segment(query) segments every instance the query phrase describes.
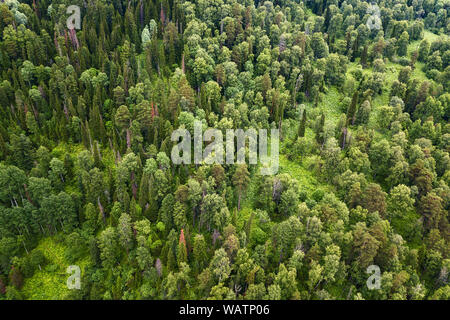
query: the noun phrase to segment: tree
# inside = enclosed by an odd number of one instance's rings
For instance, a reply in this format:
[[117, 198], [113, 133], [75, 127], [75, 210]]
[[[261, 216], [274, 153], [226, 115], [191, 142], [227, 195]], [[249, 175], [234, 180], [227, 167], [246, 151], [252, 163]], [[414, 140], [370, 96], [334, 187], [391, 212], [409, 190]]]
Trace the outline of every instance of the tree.
[[59, 189], [63, 188], [62, 187], [61, 183], [65, 183], [64, 177], [66, 173], [65, 167], [64, 166], [64, 162], [56, 158], [53, 158], [50, 162], [50, 167], [49, 176], [51, 179], [55, 187]]
[[397, 42], [397, 54], [400, 56], [405, 56], [407, 53], [407, 48], [409, 41], [409, 34], [405, 31], [404, 31], [399, 38]]
[[263, 300], [266, 295], [266, 291], [267, 293], [264, 283], [259, 283], [261, 284], [250, 284], [245, 294], [245, 299], [248, 300]]
[[410, 166], [409, 175], [413, 183], [417, 186], [418, 190], [418, 196], [419, 198], [428, 193], [432, 188], [432, 184], [433, 176], [429, 169], [426, 168], [423, 159], [418, 159], [414, 164]]
[[198, 234], [194, 237], [193, 248], [193, 253], [194, 269], [198, 272], [204, 268], [205, 267], [208, 260], [207, 247], [205, 241], [204, 236], [200, 234]]
[[219, 284], [226, 280], [229, 276], [231, 272], [230, 260], [229, 260], [228, 256], [223, 248], [221, 248], [216, 250], [212, 259], [210, 263], [209, 269], [210, 269], [215, 281]]
[[322, 35], [319, 31], [318, 33], [314, 33], [311, 39], [311, 47], [314, 53], [314, 56], [316, 59], [325, 58], [328, 56], [329, 50], [328, 46], [324, 40], [323, 33]]
[[274, 280], [274, 284], [279, 286], [281, 290], [281, 299], [287, 300], [291, 298], [297, 290], [296, 271], [295, 269], [287, 269], [282, 262], [279, 266], [277, 275], [276, 275]]
[[304, 257], [305, 255], [303, 251], [301, 250], [294, 250], [294, 251], [290, 259], [289, 258], [288, 268], [290, 269], [294, 268], [297, 272], [297, 277], [299, 276], [302, 268], [304, 264]]
[[[11, 268], [11, 266], [12, 258], [18, 254], [19, 252], [19, 244], [14, 237], [11, 237], [5, 236], [0, 239], [0, 267], [3, 274], [7, 274]], [[6, 233], [2, 233], [5, 234], [6, 236]]]
[[203, 202], [201, 208], [202, 213], [201, 217], [200, 226], [202, 226], [205, 222], [210, 232], [211, 227], [221, 230], [223, 227], [227, 219], [227, 213], [222, 211], [222, 209], [226, 208], [223, 198], [216, 194], [208, 194], [203, 198]]
[[130, 113], [126, 105], [121, 105], [117, 110], [115, 116], [115, 122], [119, 129], [122, 131], [127, 128], [129, 127], [131, 119]]
[[211, 288], [210, 297], [209, 295], [208, 300], [231, 300], [235, 298], [235, 295], [233, 291], [227, 287], [224, 287], [224, 285], [221, 281], [219, 284]]
[[179, 268], [181, 268], [183, 263], [187, 263], [187, 253], [186, 242], [183, 229], [181, 229], [180, 236], [177, 249], [177, 260]]
[[247, 187], [250, 181], [249, 173], [246, 164], [243, 164], [239, 165], [235, 172], [233, 176], [233, 183], [236, 187], [238, 192], [238, 210], [240, 210], [241, 198]]
[[324, 169], [328, 178], [334, 177], [339, 169], [341, 158], [341, 148], [344, 148], [347, 141], [346, 136], [345, 138], [346, 132], [346, 128], [342, 128], [343, 133], [340, 141], [340, 145], [338, 145], [338, 141], [333, 137], [326, 140], [323, 147]]
[[94, 231], [95, 231], [98, 225], [97, 220], [98, 222], [98, 213], [95, 207], [92, 203], [89, 203], [85, 206], [84, 217], [86, 221], [85, 224], [91, 229]]
[[423, 217], [423, 222], [425, 229], [429, 230], [433, 228], [438, 228], [440, 223], [443, 218], [444, 213], [442, 204], [443, 200], [433, 192], [431, 192], [421, 197], [419, 204], [419, 211]]
[[27, 181], [27, 178], [24, 172], [20, 169], [14, 166], [6, 166], [0, 163], [0, 199], [4, 204], [9, 204], [14, 207], [14, 206], [18, 207], [25, 195], [24, 185]]
[[402, 68], [399, 73], [398, 78], [398, 79], [401, 83], [408, 84], [409, 82], [412, 71], [412, 70], [410, 66], [405, 66], [407, 67]]
[[[67, 246], [65, 257], [72, 263], [79, 259], [84, 255], [85, 251], [85, 242], [78, 232], [73, 232], [67, 236], [66, 240]], [[36, 261], [40, 268], [45, 262], [45, 257], [42, 253], [42, 257], [35, 257]], [[32, 253], [37, 252], [41, 252], [38, 250], [33, 250]]]
[[306, 109], [303, 109], [302, 119], [301, 120], [298, 131], [298, 137], [304, 137], [305, 133], [306, 125], [307, 116], [306, 118]]
[[325, 74], [325, 78], [326, 82], [333, 85], [340, 86], [344, 83], [346, 71], [346, 63], [345, 59], [337, 54], [333, 53], [326, 58]]
[[172, 228], [174, 224], [173, 222], [174, 208], [175, 201], [173, 195], [169, 194], [163, 199], [159, 212], [159, 216], [158, 220], [162, 221], [168, 230], [172, 229]]
[[420, 119], [424, 122], [430, 117], [432, 117], [435, 121], [439, 122], [442, 118], [444, 114], [444, 108], [439, 100], [434, 99], [434, 98], [430, 96], [428, 97], [427, 97], [425, 101], [421, 102], [416, 108], [413, 114], [415, 119]]
[[369, 265], [371, 264], [377, 253], [380, 246], [380, 242], [368, 232], [366, 231], [364, 226], [360, 223], [358, 223], [355, 228], [353, 232], [353, 237], [354, 241], [353, 246], [353, 250], [357, 257], [356, 261], [361, 269], [365, 269]]
[[411, 196], [411, 190], [407, 185], [400, 184], [391, 189], [388, 197], [388, 201], [387, 210], [391, 218], [392, 217], [399, 217], [404, 215], [413, 210], [413, 206], [415, 201]]
[[326, 248], [326, 254], [324, 258], [323, 274], [323, 278], [327, 281], [334, 282], [335, 280], [336, 273], [338, 272], [340, 264], [341, 251], [339, 247], [335, 245], [331, 245]]
[[144, 46], [145, 46], [149, 43], [150, 43], [152, 37], [151, 36], [148, 26], [146, 26], [143, 30], [141, 36], [141, 41], [143, 45]]
[[133, 235], [132, 227], [131, 218], [128, 214], [124, 213], [123, 212], [119, 219], [117, 228], [119, 240], [121, 244], [126, 250], [128, 254], [128, 252], [132, 245]]
[[100, 249], [100, 255], [102, 262], [103, 267], [108, 268], [113, 268], [117, 263], [120, 254], [119, 247], [119, 241], [117, 232], [114, 227], [108, 227], [99, 235], [98, 245]]
[[379, 185], [374, 183], [370, 183], [364, 191], [363, 198], [363, 205], [369, 212], [373, 212], [377, 211], [383, 218], [386, 212], [386, 194]]
[[375, 177], [381, 180], [387, 175], [390, 166], [391, 160], [391, 151], [392, 153], [391, 147], [389, 143], [386, 139], [382, 139], [382, 140], [371, 143], [370, 149], [368, 153], [369, 157]]
[[27, 60], [25, 60], [22, 65], [21, 72], [21, 74], [24, 80], [31, 86], [31, 83], [33, 80], [36, 67], [33, 64], [33, 63]]
[[[113, 89], [114, 102], [116, 106], [117, 107], [121, 107], [125, 102], [125, 91], [122, 87], [118, 86], [117, 87]], [[125, 112], [125, 114], [127, 113], [126, 112], [123, 107], [122, 110], [124, 110], [120, 112]], [[121, 118], [123, 117], [119, 116], [119, 119], [122, 120]], [[117, 112], [116, 110], [116, 114], [117, 116]], [[126, 118], [126, 114], [125, 116]]]
[[173, 219], [174, 223], [178, 230], [179, 230], [186, 227], [187, 223], [186, 214], [186, 205], [177, 201], [176, 201], [174, 206], [173, 209]]
[[43, 216], [45, 223], [48, 227], [52, 227], [56, 231], [59, 225], [66, 233], [70, 233], [75, 228], [78, 226], [78, 216], [75, 207], [75, 205], [70, 195], [64, 192], [60, 192], [60, 193], [56, 195], [52, 194], [46, 197], [42, 200], [41, 205], [40, 211]]
[[425, 39], [423, 40], [422, 40], [419, 47], [418, 56], [418, 61], [422, 62], [426, 62], [429, 52], [430, 45], [429, 42]]
[[325, 141], [325, 134], [324, 130], [325, 124], [325, 115], [323, 112], [318, 120], [318, 124], [317, 122], [315, 130], [316, 136], [315, 136], [317, 143], [322, 147]]
[[23, 277], [22, 273], [18, 268], [13, 265], [9, 274], [10, 283], [15, 287], [13, 288], [20, 289], [23, 285]]
[[198, 207], [202, 198], [202, 190], [200, 185], [198, 181], [193, 179], [189, 179], [188, 182], [188, 200], [190, 203], [191, 207], [193, 210], [193, 226], [195, 226], [195, 221], [196, 213], [198, 209]]
[[12, 162], [20, 168], [26, 170], [32, 169], [34, 159], [33, 156], [33, 147], [30, 139], [23, 134], [18, 135], [12, 134], [10, 137], [11, 144], [10, 148], [11, 150], [10, 155]]
[[140, 269], [142, 271], [150, 270], [153, 265], [153, 258], [149, 249], [143, 246], [139, 246], [136, 251], [136, 259]]
[[295, 243], [295, 239], [299, 236], [302, 229], [302, 225], [297, 216], [290, 216], [288, 219], [274, 226], [272, 232], [273, 242], [275, 247], [280, 256], [280, 260], [284, 260], [282, 259], [290, 256], [293, 249]]
[[290, 216], [296, 213], [297, 212], [298, 202], [298, 193], [294, 188], [290, 188], [288, 189], [282, 193], [281, 197], [280, 208], [280, 212], [286, 215], [286, 216]]

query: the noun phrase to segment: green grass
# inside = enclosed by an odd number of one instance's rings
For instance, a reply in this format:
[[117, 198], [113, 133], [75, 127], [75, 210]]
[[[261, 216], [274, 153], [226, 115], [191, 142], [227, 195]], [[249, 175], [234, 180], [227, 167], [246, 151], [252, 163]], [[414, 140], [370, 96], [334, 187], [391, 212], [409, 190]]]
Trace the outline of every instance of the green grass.
[[340, 93], [336, 87], [329, 87], [327, 93], [323, 97], [322, 101], [319, 106], [325, 115], [326, 119], [333, 121], [335, 123], [338, 121], [342, 113], [340, 109], [340, 102], [344, 97], [344, 95]]
[[279, 173], [286, 173], [299, 182], [301, 191], [306, 191], [308, 195], [310, 195], [319, 188], [325, 191], [332, 191], [332, 187], [319, 181], [312, 171], [306, 168], [302, 164], [292, 161], [290, 161], [285, 155], [281, 154], [280, 157], [280, 168]]
[[408, 45], [408, 50], [407, 48], [408, 56], [410, 56], [412, 52], [418, 49], [421, 42], [426, 39], [430, 44], [435, 41], [443, 38], [448, 37], [449, 36], [444, 34], [438, 35], [427, 30], [424, 30], [423, 39], [420, 39], [415, 41], [411, 41]]
[[[46, 258], [47, 262], [46, 266], [42, 267], [42, 270], [37, 270], [31, 278], [25, 279], [24, 285], [21, 291], [25, 298], [31, 300], [62, 300], [70, 291], [67, 287], [67, 280], [70, 275], [66, 273], [67, 267], [71, 264], [66, 261], [64, 253], [65, 253], [65, 246], [55, 240], [55, 237], [48, 237], [41, 240], [35, 250], [41, 250]], [[75, 263], [81, 268], [82, 275], [88, 263], [88, 257]]]

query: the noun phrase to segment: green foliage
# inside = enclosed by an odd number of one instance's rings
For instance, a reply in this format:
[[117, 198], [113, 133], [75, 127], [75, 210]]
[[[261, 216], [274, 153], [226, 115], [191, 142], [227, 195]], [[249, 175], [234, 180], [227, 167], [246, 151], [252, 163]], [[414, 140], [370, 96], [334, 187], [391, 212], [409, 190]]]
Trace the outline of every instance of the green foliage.
[[[449, 109], [449, 25], [441, 2], [380, 2], [382, 30], [367, 28], [367, 3], [359, 0], [348, 3], [289, 1], [259, 3], [236, 1], [219, 2], [155, 1], [89, 1], [82, 12], [82, 29], [65, 32], [66, 6], [60, 1], [36, 1], [32, 6], [13, 0], [0, 3], [0, 216], [0, 299], [449, 299], [447, 276], [449, 268]], [[192, 131], [197, 119], [204, 128], [232, 129], [280, 129], [279, 171], [272, 176], [260, 176], [258, 164], [175, 164], [171, 162], [172, 132], [179, 127]], [[374, 263], [381, 268], [382, 288], [375, 292], [366, 288], [366, 267]], [[66, 267], [79, 264], [82, 272], [82, 290], [68, 291]]]

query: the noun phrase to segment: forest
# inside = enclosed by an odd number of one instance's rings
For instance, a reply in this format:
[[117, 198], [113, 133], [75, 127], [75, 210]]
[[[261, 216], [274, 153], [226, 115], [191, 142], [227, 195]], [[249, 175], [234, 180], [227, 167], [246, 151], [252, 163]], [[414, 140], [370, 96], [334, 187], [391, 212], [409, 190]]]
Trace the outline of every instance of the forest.
[[[105, 0], [0, 0], [0, 300], [450, 300], [450, 243], [450, 0]], [[260, 164], [193, 163], [176, 165], [171, 159], [173, 147], [172, 133], [178, 128], [193, 129], [195, 123], [224, 132], [230, 129], [279, 129], [279, 170], [273, 175], [260, 175]], [[79, 288], [68, 286], [72, 268], [79, 269]]]

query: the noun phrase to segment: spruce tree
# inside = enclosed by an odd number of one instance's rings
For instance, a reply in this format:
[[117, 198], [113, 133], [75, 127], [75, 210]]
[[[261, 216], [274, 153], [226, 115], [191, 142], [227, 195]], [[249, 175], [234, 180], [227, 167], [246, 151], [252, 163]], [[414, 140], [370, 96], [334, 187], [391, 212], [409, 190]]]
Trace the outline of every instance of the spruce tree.
[[304, 109], [302, 114], [302, 118], [299, 126], [298, 133], [298, 137], [304, 137], [306, 128], [306, 109]]

